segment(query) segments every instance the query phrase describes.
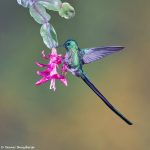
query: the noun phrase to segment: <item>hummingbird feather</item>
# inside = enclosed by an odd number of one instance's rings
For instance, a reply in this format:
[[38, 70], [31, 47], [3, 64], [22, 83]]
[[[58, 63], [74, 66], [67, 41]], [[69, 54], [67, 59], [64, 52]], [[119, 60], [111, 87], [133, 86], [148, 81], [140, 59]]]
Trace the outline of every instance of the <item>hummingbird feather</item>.
[[82, 60], [83, 65], [84, 64], [87, 64], [101, 59], [105, 57], [106, 56], [111, 55], [111, 54], [122, 50], [124, 47], [120, 46], [108, 46], [106, 47], [101, 47], [91, 48], [81, 49], [80, 52]]
[[124, 116], [110, 103], [100, 92], [93, 84], [86, 76], [84, 73], [81, 75], [81, 79], [92, 89], [99, 98], [101, 98], [104, 103], [117, 115], [127, 123], [127, 124], [132, 125], [132, 122], [131, 122]]
[[82, 68], [83, 63], [84, 64], [87, 64], [94, 61], [101, 59], [106, 56], [116, 52], [120, 51], [125, 47], [117, 46], [101, 47], [86, 49], [80, 49], [78, 46], [77, 42], [74, 40], [67, 40], [64, 44], [63, 46], [66, 48], [66, 53], [64, 62], [68, 67], [68, 71], [69, 71], [74, 75], [81, 78], [94, 92], [112, 111], [127, 123], [127, 124], [131, 125], [133, 124], [116, 109], [115, 108], [100, 92], [92, 83], [86, 76]]

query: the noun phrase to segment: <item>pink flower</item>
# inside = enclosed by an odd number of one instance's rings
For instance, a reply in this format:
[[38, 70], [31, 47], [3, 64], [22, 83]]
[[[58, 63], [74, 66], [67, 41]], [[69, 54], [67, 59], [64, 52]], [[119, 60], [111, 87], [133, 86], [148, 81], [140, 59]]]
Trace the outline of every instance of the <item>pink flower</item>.
[[62, 65], [61, 74], [58, 74], [57, 69], [59, 69], [59, 65], [63, 63], [62, 62], [64, 58], [62, 55], [58, 55], [57, 52], [56, 48], [52, 48], [52, 52], [47, 55], [45, 55], [44, 51], [42, 51], [42, 55], [43, 59], [48, 60], [49, 60], [48, 64], [44, 64], [37, 62], [36, 61], [36, 65], [43, 68], [43, 67], [45, 68], [44, 71], [37, 71], [37, 73], [40, 77], [41, 75], [41, 79], [35, 83], [36, 86], [40, 85], [48, 81], [52, 81], [50, 83], [50, 89], [56, 90], [55, 81], [56, 79], [61, 81], [66, 87], [67, 85], [67, 80], [65, 76], [64, 75], [67, 71], [67, 66], [64, 64]]

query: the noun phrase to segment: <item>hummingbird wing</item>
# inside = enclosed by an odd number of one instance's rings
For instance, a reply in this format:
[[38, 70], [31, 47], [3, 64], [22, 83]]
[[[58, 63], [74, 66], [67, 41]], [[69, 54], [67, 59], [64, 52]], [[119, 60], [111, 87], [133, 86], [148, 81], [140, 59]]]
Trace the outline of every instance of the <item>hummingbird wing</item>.
[[104, 57], [116, 52], [120, 51], [125, 47], [121, 46], [108, 46], [104, 47], [100, 47], [92, 48], [81, 49], [80, 51], [81, 57], [83, 64], [87, 64], [93, 62], [97, 60], [99, 60], [103, 58], [104, 58]]

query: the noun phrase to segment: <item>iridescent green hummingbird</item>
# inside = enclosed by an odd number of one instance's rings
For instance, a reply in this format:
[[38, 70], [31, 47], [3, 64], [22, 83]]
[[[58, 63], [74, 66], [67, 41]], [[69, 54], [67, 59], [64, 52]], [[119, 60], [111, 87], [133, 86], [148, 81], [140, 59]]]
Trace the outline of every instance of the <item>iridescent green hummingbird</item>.
[[120, 46], [112, 46], [100, 47], [92, 48], [80, 49], [78, 46], [77, 42], [74, 40], [68, 40], [62, 45], [65, 47], [66, 51], [64, 62], [68, 67], [68, 71], [70, 71], [73, 75], [81, 78], [95, 93], [111, 110], [127, 123], [127, 124], [132, 125], [132, 122], [131, 122], [118, 111], [100, 92], [88, 78], [83, 70], [83, 65], [86, 64], [99, 60], [110, 54], [121, 51], [124, 47]]

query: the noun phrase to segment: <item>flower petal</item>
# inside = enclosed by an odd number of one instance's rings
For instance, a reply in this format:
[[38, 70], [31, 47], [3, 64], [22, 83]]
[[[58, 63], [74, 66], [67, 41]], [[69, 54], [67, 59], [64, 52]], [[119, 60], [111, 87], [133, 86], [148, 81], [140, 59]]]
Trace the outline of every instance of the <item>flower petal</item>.
[[52, 79], [50, 85], [50, 90], [51, 88], [54, 92], [56, 90], [55, 81], [55, 79]]
[[[42, 67], [47, 67], [42, 71], [37, 71], [37, 74], [42, 77], [40, 80], [35, 83], [36, 86], [37, 84], [37, 86], [42, 84], [50, 80], [50, 90], [51, 88], [54, 92], [56, 90], [56, 86], [55, 84], [56, 80], [60, 80], [60, 81], [63, 85], [67, 86], [67, 80], [65, 76], [66, 72], [67, 74], [68, 69], [67, 65], [62, 63], [64, 63], [65, 56], [59, 55], [58, 56], [56, 48], [52, 48], [52, 52], [47, 55], [46, 56], [44, 51], [43, 50], [41, 54], [42, 54], [43, 59], [47, 59], [49, 60], [48, 64], [44, 64], [37, 62], [36, 63], [37, 66]], [[60, 69], [61, 73], [60, 75], [57, 71], [57, 69], [59, 69], [60, 64], [62, 64], [61, 71]]]
[[61, 69], [62, 72], [64, 73], [68, 71], [68, 68], [66, 64], [63, 64], [63, 65]]
[[48, 81], [48, 79], [46, 78], [42, 78], [34, 84], [37, 86], [38, 86]]
[[45, 51], [43, 50], [41, 53], [43, 59], [49, 59], [49, 57], [45, 55]]
[[47, 69], [43, 71], [38, 71], [37, 72], [36, 71], [37, 75], [45, 77], [49, 76], [51, 74], [48, 72], [51, 72]]
[[48, 65], [47, 64], [43, 64], [36, 61], [35, 63], [37, 66], [42, 68], [43, 67], [47, 67]]
[[64, 79], [60, 79], [61, 82], [66, 86], [67, 86], [67, 79], [65, 77]]

